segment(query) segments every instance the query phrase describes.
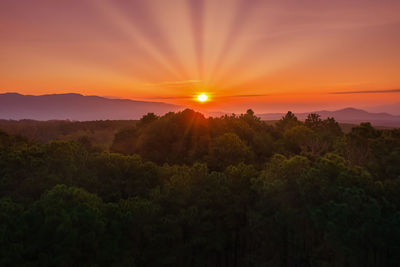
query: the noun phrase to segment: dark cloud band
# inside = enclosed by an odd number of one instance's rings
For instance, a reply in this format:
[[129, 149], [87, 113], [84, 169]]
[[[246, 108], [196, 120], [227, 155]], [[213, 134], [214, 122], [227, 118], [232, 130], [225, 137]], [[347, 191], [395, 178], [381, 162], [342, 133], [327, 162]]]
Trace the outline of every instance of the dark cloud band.
[[[266, 94], [249, 94], [247, 95], [236, 95], [218, 96], [212, 96], [213, 100], [215, 98], [245, 98], [269, 96]], [[140, 97], [143, 99], [191, 99], [194, 97], [182, 96], [161, 96], [154, 96], [152, 97]]]
[[345, 91], [331, 92], [328, 94], [361, 94], [378, 93], [396, 93], [400, 92], [400, 89], [391, 89], [389, 90], [369, 90], [351, 91]]

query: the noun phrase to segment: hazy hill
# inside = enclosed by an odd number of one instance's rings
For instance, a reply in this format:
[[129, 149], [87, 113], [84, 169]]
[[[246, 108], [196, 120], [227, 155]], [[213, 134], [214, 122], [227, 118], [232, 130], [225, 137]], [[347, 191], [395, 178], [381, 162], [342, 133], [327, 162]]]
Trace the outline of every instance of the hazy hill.
[[85, 96], [78, 94], [55, 94], [35, 96], [31, 95], [23, 95], [15, 93], [0, 94], [0, 119], [12, 119], [17, 120], [22, 119], [51, 120], [55, 119], [62, 120], [66, 119], [83, 121], [92, 120], [105, 120], [109, 119], [126, 120], [139, 119], [145, 114], [152, 112], [161, 115], [171, 111], [177, 111], [183, 108], [179, 106], [158, 102], [135, 101], [126, 99], [111, 99], [95, 96]]
[[398, 103], [382, 105], [371, 107], [366, 108], [367, 111], [374, 112], [386, 112], [395, 115], [400, 115], [400, 102]]
[[[336, 121], [343, 123], [358, 124], [362, 122], [370, 122], [376, 126], [400, 127], [400, 116], [397, 116], [386, 113], [371, 113], [363, 110], [352, 108], [346, 108], [341, 110], [331, 111], [325, 111], [327, 110], [309, 112], [305, 113], [294, 113], [300, 120], [305, 120], [309, 113], [316, 113], [320, 115], [324, 119], [328, 117], [334, 117]], [[286, 114], [283, 113], [266, 113], [256, 115], [260, 117], [264, 120], [277, 120], [281, 118]]]
[[[151, 112], [162, 115], [168, 112], [182, 110], [184, 107], [160, 102], [137, 101], [125, 99], [112, 99], [96, 96], [85, 96], [73, 93], [67, 94], [55, 94], [35, 96], [31, 95], [23, 95], [16, 93], [0, 94], [0, 119], [9, 119], [18, 120], [22, 119], [45, 120], [74, 120], [79, 121], [102, 120], [135, 120], [139, 119], [144, 115]], [[320, 114], [323, 119], [329, 117], [334, 117], [337, 121], [342, 123], [357, 124], [361, 122], [371, 122], [374, 126], [400, 127], [400, 117], [386, 113], [375, 113], [353, 108], [347, 108], [330, 112], [325, 110], [302, 113], [295, 113], [300, 120], [304, 120], [310, 112]], [[256, 114], [264, 120], [279, 120], [285, 113], [263, 113], [265, 114]], [[212, 112], [206, 115], [219, 117], [226, 113], [218, 112]]]

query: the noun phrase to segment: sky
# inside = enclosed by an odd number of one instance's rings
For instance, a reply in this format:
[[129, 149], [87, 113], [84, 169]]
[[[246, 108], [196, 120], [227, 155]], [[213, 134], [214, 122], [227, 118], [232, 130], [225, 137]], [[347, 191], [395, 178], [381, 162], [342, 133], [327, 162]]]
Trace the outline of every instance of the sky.
[[[400, 101], [400, 0], [270, 0], [82, 0], [78, 1], [64, 0], [0, 0], [0, 92], [15, 92], [34, 95], [72, 92], [90, 95], [172, 103], [201, 110], [235, 112], [243, 112], [250, 107], [257, 112], [281, 112], [289, 110], [301, 112], [324, 109], [336, 109], [346, 107], [367, 107], [391, 105]], [[200, 103], [194, 100], [195, 96], [203, 92], [208, 93], [210, 102]]]

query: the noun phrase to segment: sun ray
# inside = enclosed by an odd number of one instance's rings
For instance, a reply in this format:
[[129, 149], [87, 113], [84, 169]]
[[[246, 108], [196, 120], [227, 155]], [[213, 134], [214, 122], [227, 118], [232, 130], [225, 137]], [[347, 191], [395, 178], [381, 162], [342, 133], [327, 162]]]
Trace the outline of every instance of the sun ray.
[[160, 67], [166, 71], [171, 75], [177, 79], [183, 80], [186, 78], [183, 74], [178, 71], [176, 67], [176, 63], [172, 62], [168, 60], [168, 56], [162, 51], [151, 41], [147, 38], [142, 35], [136, 25], [130, 21], [127, 17], [122, 14], [118, 8], [107, 0], [101, 0], [95, 1], [93, 0], [94, 5], [105, 15], [109, 17], [111, 22], [117, 26], [123, 32], [134, 42], [140, 45], [141, 48], [145, 50], [148, 55], [153, 61], [157, 62]]
[[191, 19], [190, 23], [192, 26], [192, 38], [196, 57], [197, 73], [199, 79], [203, 79], [204, 69], [204, 31], [205, 5], [205, 1], [201, 0], [202, 1], [194, 0], [187, 0], [188, 10]]
[[260, 0], [237, 0], [233, 17], [228, 30], [221, 47], [217, 58], [212, 68], [211, 73], [210, 81], [213, 81], [223, 68], [227, 58], [232, 54], [233, 48], [237, 46], [238, 41], [241, 37], [244, 31], [248, 26], [249, 17], [254, 13], [254, 11], [260, 3]]

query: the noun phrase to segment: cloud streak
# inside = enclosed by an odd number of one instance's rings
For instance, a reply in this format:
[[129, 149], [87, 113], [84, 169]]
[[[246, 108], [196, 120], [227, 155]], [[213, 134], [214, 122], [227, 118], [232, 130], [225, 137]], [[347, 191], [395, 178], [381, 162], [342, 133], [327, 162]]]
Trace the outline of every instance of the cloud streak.
[[243, 95], [239, 95], [227, 96], [228, 97], [235, 97], [239, 98], [246, 97], [260, 97], [269, 96], [269, 94], [247, 94], [249, 95], [244, 94]]
[[[247, 95], [235, 95], [217, 96], [212, 96], [212, 99], [231, 98], [246, 98], [259, 97], [270, 96], [266, 94], [249, 94]], [[170, 100], [189, 99], [193, 99], [193, 96], [153, 96], [149, 97], [140, 97], [143, 99], [156, 99], [163, 100], [161, 99]]]
[[172, 100], [187, 99], [191, 99], [194, 97], [182, 96], [154, 96], [150, 97], [138, 97], [136, 98], [144, 99], [161, 100]]
[[400, 91], [400, 89], [390, 89], [388, 90], [368, 90], [350, 91], [343, 91], [331, 92], [328, 94], [370, 94], [389, 93], [399, 93]]

